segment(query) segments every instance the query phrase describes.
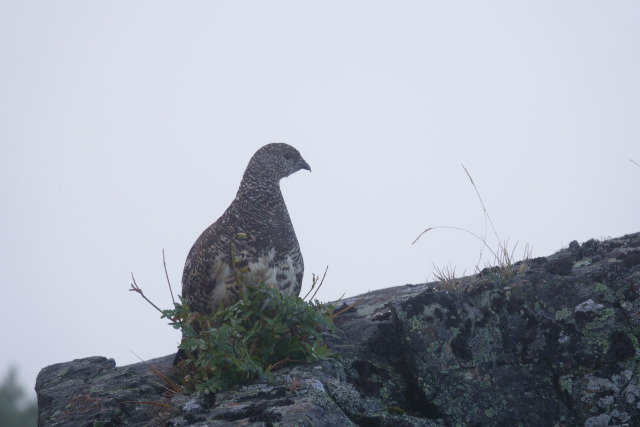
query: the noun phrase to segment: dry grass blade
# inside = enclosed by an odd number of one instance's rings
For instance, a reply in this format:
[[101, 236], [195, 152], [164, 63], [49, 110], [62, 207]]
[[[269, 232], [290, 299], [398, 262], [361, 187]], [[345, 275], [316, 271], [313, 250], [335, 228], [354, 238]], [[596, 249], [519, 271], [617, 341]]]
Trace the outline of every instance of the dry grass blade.
[[490, 224], [495, 236], [499, 243], [500, 239], [494, 226], [491, 219], [485, 206], [482, 198], [476, 185], [466, 167], [465, 167], [463, 163], [462, 166], [464, 170], [471, 182], [474, 189], [483, 209], [485, 215], [485, 219], [488, 220], [489, 224]]
[[272, 365], [269, 368], [270, 371], [274, 372], [278, 370], [284, 366], [286, 364], [290, 362], [299, 363], [304, 363], [304, 361], [293, 359], [292, 359], [288, 357], [287, 358], [280, 360], [276, 362]]
[[135, 352], [131, 351], [143, 364], [157, 376], [162, 379], [165, 383], [169, 385], [170, 388], [164, 387], [169, 391], [177, 393], [184, 391], [183, 387], [182, 387], [168, 377], [152, 365], [141, 358]]
[[[524, 260], [518, 269], [514, 268], [515, 260], [514, 254], [517, 246], [517, 243], [510, 251], [508, 240], [502, 241], [499, 236], [473, 178], [466, 167], [462, 164], [464, 170], [471, 183], [483, 209], [485, 224], [485, 230], [483, 235], [479, 235], [469, 230], [460, 227], [448, 226], [429, 227], [419, 234], [412, 244], [414, 244], [426, 233], [434, 229], [453, 229], [465, 232], [477, 238], [482, 244], [476, 268], [477, 272], [481, 272], [480, 265], [484, 256], [485, 247], [493, 256], [494, 263], [499, 270], [499, 275], [502, 279], [509, 278], [526, 268], [529, 264], [525, 261], [531, 256], [531, 250], [527, 244], [525, 248]], [[455, 284], [455, 268], [450, 267], [446, 268], [439, 268], [434, 266], [434, 276], [441, 282], [446, 283]], [[489, 224], [497, 242], [497, 247], [494, 251], [489, 245], [486, 237]]]
[[430, 227], [421, 232], [412, 243], [412, 245], [416, 243], [421, 237], [429, 231], [434, 229], [437, 228], [445, 228], [443, 227]]
[[456, 275], [455, 273], [456, 267], [450, 264], [442, 267], [440, 267], [433, 264], [433, 275], [437, 281], [445, 283], [454, 283], [456, 280]]
[[336, 313], [332, 313], [330, 316], [331, 321], [333, 321], [333, 318], [347, 311], [361, 303], [364, 299], [369, 293], [370, 291], [367, 292], [367, 293], [362, 296], [352, 304], [343, 309], [342, 309]]
[[[464, 286], [462, 281], [456, 277], [456, 268], [450, 264], [441, 267], [436, 265], [432, 263], [433, 268], [431, 273], [436, 280], [439, 284], [439, 289], [451, 291], [458, 291], [462, 290]], [[464, 277], [464, 271], [463, 274]]]
[[518, 273], [521, 274], [527, 271], [531, 263], [532, 255], [532, 250], [528, 242], [525, 246], [523, 253], [523, 257], [522, 262], [518, 268]]
[[473, 236], [483, 243], [483, 246], [487, 248], [491, 253], [495, 257], [499, 257], [491, 248], [486, 241], [486, 239], [475, 233], [469, 230], [460, 227], [450, 226], [437, 226], [435, 227], [430, 227], [425, 230], [414, 240], [412, 244], [415, 244], [416, 241], [421, 238], [422, 235], [431, 230], [438, 229], [452, 229], [462, 231], [469, 234]]

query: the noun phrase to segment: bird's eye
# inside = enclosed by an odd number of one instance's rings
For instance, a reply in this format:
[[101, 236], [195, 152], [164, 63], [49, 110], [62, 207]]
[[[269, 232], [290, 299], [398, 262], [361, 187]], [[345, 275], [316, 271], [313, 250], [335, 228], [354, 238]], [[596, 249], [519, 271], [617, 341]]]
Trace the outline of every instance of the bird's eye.
[[290, 160], [292, 157], [293, 156], [289, 153], [283, 153], [283, 158], [287, 160]]

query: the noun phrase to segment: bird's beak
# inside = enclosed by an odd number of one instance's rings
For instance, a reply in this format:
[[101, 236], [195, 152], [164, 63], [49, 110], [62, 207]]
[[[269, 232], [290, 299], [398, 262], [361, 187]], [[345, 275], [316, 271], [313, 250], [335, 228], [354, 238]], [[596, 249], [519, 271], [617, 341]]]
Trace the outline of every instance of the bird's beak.
[[306, 162], [301, 156], [297, 162], [297, 165], [299, 169], [305, 169], [311, 172], [311, 168], [307, 162]]

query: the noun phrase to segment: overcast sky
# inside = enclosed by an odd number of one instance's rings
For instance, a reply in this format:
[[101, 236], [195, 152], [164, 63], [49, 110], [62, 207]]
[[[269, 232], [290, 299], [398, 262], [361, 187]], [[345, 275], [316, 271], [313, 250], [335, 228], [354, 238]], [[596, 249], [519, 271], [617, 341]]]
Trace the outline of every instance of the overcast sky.
[[628, 160], [640, 161], [640, 3], [636, 1], [491, 2], [381, 1], [267, 2], [70, 1], [44, 2], [0, 1], [0, 279], [2, 283], [4, 324], [0, 330], [0, 377], [11, 363], [19, 367], [22, 381], [32, 388], [37, 372], [46, 365], [94, 355], [113, 357], [119, 365], [156, 357], [174, 352], [179, 334], [137, 295], [128, 291], [131, 271], [148, 297], [163, 308], [172, 306], [162, 267], [162, 248], [166, 253], [170, 278], [177, 294], [186, 254], [201, 231], [218, 218], [233, 199], [248, 160], [259, 147], [270, 142], [286, 142], [298, 148], [314, 172], [299, 171], [281, 183], [307, 266], [303, 294], [311, 283], [311, 274], [330, 269], [319, 298], [326, 301], [387, 287], [427, 281], [434, 266], [454, 265], [458, 274], [473, 273], [481, 246], [471, 235], [453, 230], [433, 230], [412, 246], [411, 242], [426, 227], [451, 225], [482, 234], [485, 224], [481, 207], [461, 164], [471, 172], [501, 238], [517, 244], [516, 255], [529, 243], [535, 256], [549, 255], [571, 242], [640, 232], [640, 167]]

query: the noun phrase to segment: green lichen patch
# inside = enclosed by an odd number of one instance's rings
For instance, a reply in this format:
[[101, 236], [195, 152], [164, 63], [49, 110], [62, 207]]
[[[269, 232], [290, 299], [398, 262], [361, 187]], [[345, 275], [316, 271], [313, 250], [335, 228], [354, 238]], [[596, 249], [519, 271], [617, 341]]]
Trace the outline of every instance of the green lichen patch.
[[555, 312], [555, 319], [558, 320], [564, 320], [570, 317], [571, 317], [572, 311], [569, 309], [565, 307]]

